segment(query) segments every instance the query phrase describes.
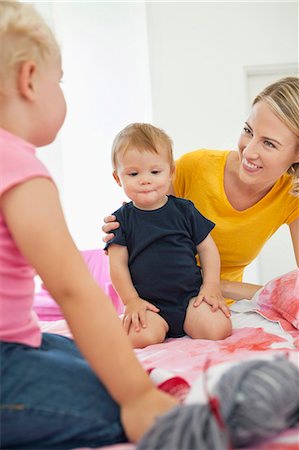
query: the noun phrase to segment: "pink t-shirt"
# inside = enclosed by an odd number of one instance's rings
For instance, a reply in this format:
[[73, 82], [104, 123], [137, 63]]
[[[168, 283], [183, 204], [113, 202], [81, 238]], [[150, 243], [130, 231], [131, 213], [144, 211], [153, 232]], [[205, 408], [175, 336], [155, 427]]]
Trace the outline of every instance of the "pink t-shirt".
[[[41, 334], [36, 316], [32, 309], [34, 293], [34, 270], [28, 263], [19, 250], [12, 237], [0, 209], [0, 341], [21, 343], [36, 347], [40, 346]], [[0, 128], [0, 196], [7, 191], [17, 185], [35, 177], [44, 177], [51, 178], [47, 170], [41, 162], [36, 158], [34, 146]]]

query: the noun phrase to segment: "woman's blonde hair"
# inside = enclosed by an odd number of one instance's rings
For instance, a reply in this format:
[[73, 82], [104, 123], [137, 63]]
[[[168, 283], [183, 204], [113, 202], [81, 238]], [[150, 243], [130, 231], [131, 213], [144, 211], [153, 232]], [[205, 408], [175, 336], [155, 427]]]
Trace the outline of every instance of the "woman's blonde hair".
[[125, 152], [130, 148], [134, 147], [140, 151], [148, 151], [159, 154], [161, 151], [166, 152], [171, 167], [174, 168], [174, 163], [172, 146], [172, 142], [169, 136], [161, 129], [146, 123], [132, 123], [119, 132], [115, 138], [112, 145], [112, 164], [115, 171], [117, 170], [117, 155], [120, 151]]
[[52, 32], [46, 23], [32, 5], [9, 0], [0, 0], [0, 93], [4, 94], [7, 83], [16, 75], [20, 63], [28, 60], [32, 60], [37, 63], [44, 59], [49, 55], [60, 55], [59, 47], [55, 38]]
[[[299, 77], [285, 77], [275, 82], [264, 89], [261, 93], [257, 95], [253, 102], [253, 105], [261, 101], [265, 101], [277, 116], [298, 138], [298, 152], [299, 150]], [[291, 192], [295, 196], [299, 196], [299, 163], [295, 163], [289, 168], [288, 172], [292, 177], [293, 182]]]

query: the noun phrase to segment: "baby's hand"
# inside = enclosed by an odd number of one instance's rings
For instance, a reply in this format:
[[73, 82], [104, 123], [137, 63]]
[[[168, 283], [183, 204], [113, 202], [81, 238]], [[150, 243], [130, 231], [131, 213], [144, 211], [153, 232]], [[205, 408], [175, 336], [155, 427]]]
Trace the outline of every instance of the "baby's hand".
[[139, 332], [141, 328], [146, 328], [147, 324], [146, 323], [146, 309], [158, 313], [159, 309], [149, 302], [140, 298], [141, 297], [137, 297], [129, 302], [127, 302], [122, 320], [123, 325], [128, 335], [131, 326], [133, 326], [135, 331]]
[[193, 304], [194, 307], [198, 307], [203, 301], [207, 302], [212, 308], [213, 313], [219, 309], [224, 313], [226, 317], [230, 317], [231, 313], [223, 297], [218, 283], [204, 283], [201, 287], [198, 295]]

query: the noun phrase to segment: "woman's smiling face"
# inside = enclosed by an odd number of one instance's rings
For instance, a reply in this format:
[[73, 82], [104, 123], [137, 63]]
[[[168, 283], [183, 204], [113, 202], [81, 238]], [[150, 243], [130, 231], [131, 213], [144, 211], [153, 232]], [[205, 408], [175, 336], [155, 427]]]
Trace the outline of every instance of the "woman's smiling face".
[[240, 161], [239, 176], [242, 181], [249, 184], [257, 184], [271, 187], [289, 168], [293, 164], [299, 161], [299, 141], [296, 135], [276, 116], [267, 103], [263, 101], [259, 101], [253, 106], [248, 119], [245, 123], [243, 130], [238, 142]]

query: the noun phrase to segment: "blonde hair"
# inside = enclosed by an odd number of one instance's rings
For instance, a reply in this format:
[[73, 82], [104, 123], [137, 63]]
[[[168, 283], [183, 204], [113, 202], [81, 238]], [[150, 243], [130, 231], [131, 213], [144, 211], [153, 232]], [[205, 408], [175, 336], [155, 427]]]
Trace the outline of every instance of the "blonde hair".
[[117, 155], [120, 151], [125, 152], [127, 151], [129, 147], [133, 147], [141, 151], [149, 151], [158, 154], [162, 151], [166, 151], [171, 168], [174, 168], [174, 163], [172, 146], [172, 142], [169, 136], [161, 129], [146, 123], [132, 123], [127, 126], [121, 131], [117, 135], [114, 140], [112, 146], [112, 164], [115, 171], [117, 170]]
[[53, 54], [59, 56], [60, 52], [57, 42], [52, 32], [46, 23], [32, 5], [9, 0], [0, 0], [0, 93], [5, 93], [6, 83], [16, 76], [19, 65], [23, 62], [28, 60], [32, 60], [37, 63], [46, 59], [46, 57]]
[[[265, 101], [277, 116], [298, 138], [298, 150], [299, 148], [299, 77], [286, 77], [275, 82], [264, 89], [261, 93], [257, 95], [253, 102], [253, 105], [261, 101]], [[292, 176], [292, 185], [291, 194], [295, 196], [299, 196], [299, 163], [295, 163], [288, 169], [288, 173]]]

